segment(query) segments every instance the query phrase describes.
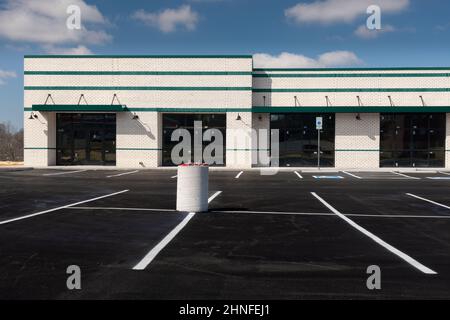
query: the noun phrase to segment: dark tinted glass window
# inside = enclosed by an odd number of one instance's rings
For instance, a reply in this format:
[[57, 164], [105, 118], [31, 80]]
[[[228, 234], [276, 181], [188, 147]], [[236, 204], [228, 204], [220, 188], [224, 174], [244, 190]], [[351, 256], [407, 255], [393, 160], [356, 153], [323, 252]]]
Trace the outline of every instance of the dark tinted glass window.
[[115, 165], [116, 161], [116, 114], [103, 114], [91, 113], [87, 114], [75, 113], [61, 113], [57, 115], [57, 165]]
[[380, 119], [380, 167], [444, 167], [445, 163], [445, 137], [446, 113], [421, 113], [419, 114], [410, 113], [406, 114], [381, 114]]
[[[215, 163], [209, 165], [218, 166], [224, 166], [226, 162], [225, 159], [226, 152], [225, 148], [226, 144], [226, 114], [163, 114], [163, 158], [162, 162], [163, 166], [172, 166], [176, 165], [172, 161], [171, 153], [173, 148], [180, 142], [178, 141], [171, 141], [172, 134], [176, 129], [181, 128], [188, 130], [191, 137], [191, 147], [190, 162], [194, 162], [194, 121], [202, 121], [202, 129], [201, 136], [207, 129], [219, 130], [223, 137], [223, 163]], [[212, 142], [203, 140], [202, 144], [199, 147], [198, 153], [202, 154], [206, 146]], [[215, 156], [214, 152], [212, 155]]]
[[329, 114], [291, 113], [293, 114], [271, 114], [271, 129], [278, 129], [280, 138], [279, 153], [279, 160], [280, 166], [303, 167], [308, 167], [317, 166], [318, 158], [318, 130], [316, 130], [316, 117], [320, 115], [323, 119], [323, 128], [320, 133], [320, 165], [323, 167], [333, 167], [335, 160], [335, 114]]

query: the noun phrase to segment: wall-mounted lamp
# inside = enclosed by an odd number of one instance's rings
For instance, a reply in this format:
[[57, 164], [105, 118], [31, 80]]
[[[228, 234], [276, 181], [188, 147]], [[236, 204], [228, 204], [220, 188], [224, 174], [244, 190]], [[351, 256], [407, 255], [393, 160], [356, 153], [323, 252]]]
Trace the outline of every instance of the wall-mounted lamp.
[[390, 95], [388, 96], [389, 102], [391, 107], [394, 107], [394, 104], [391, 96]]
[[356, 118], [355, 116], [356, 120], [360, 121], [358, 120], [361, 120], [361, 116], [360, 113], [357, 113]]
[[132, 119], [134, 120], [138, 120], [139, 118], [139, 116], [135, 113], [134, 112]]
[[424, 99], [422, 95], [418, 96], [420, 97], [422, 105], [423, 106], [425, 107], [426, 105]]
[[240, 121], [241, 119], [241, 117], [239, 113], [238, 114], [236, 118], [236, 121]]
[[261, 121], [262, 121], [262, 116], [260, 115], [258, 115], [258, 120]]
[[33, 112], [31, 112], [30, 117], [27, 119], [31, 120], [39, 118], [38, 117], [38, 115]]

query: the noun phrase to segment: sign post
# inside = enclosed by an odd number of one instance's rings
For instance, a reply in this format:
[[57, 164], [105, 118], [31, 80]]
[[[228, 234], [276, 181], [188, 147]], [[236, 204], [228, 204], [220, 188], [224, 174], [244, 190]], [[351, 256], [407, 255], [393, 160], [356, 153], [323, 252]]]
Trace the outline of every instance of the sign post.
[[319, 170], [320, 168], [320, 131], [322, 130], [323, 126], [323, 118], [321, 117], [316, 117], [316, 128], [318, 132], [318, 136], [317, 151], [317, 166]]

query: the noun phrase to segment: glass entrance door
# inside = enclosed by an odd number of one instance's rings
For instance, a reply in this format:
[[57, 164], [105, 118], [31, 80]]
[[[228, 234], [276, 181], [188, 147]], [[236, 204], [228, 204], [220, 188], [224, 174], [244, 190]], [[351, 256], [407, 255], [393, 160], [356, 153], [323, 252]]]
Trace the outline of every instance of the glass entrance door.
[[57, 115], [57, 165], [115, 165], [116, 159], [116, 114], [78, 114], [62, 113]]
[[323, 127], [320, 138], [320, 165], [323, 167], [333, 167], [335, 158], [335, 114], [329, 114], [295, 113], [283, 114], [271, 114], [271, 129], [279, 129], [279, 165], [285, 167], [312, 167], [317, 166], [318, 154], [318, 132], [316, 128], [316, 117], [320, 115], [323, 119]]

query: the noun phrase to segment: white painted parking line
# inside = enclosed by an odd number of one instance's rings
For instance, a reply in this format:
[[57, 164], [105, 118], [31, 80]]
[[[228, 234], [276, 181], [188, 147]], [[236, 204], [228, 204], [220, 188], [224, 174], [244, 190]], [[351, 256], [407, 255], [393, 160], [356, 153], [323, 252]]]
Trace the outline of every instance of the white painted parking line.
[[239, 178], [243, 173], [243, 171], [240, 171], [235, 177], [235, 179], [239, 179]]
[[118, 174], [114, 175], [110, 175], [105, 178], [108, 178], [117, 177], [126, 175], [133, 174], [139, 172], [139, 170], [134, 170], [136, 171], [132, 171]]
[[210, 203], [212, 201], [218, 196], [222, 193], [222, 191], [218, 191], [216, 192], [211, 196], [208, 198], [208, 203]]
[[357, 224], [352, 220], [346, 216], [341, 213], [336, 209], [329, 204], [323, 199], [314, 192], [310, 193], [317, 199], [325, 206], [339, 217], [349, 224], [354, 228], [370, 238], [374, 241], [399, 257], [417, 269], [426, 274], [436, 274], [438, 273], [425, 266], [413, 258], [399, 250], [387, 243], [383, 240], [369, 231]]
[[123, 190], [118, 192], [117, 192], [98, 197], [78, 202], [63, 206], [43, 211], [11, 219], [2, 221], [0, 221], [0, 225], [1, 225], [21, 220], [48, 213], [60, 210], [65, 209], [78, 205], [109, 197], [120, 194], [126, 192], [130, 191], [128, 190]]
[[[167, 244], [171, 242], [175, 237], [188, 223], [192, 219], [196, 213], [194, 212], [190, 212], [177, 226], [152, 249], [148, 252], [146, 256], [137, 264], [133, 268], [133, 270], [144, 270], [156, 257], [164, 248]], [[208, 199], [208, 203], [214, 200], [222, 191], [217, 191]]]
[[177, 175], [175, 175], [170, 178], [172, 179], [177, 178]]
[[392, 171], [392, 173], [403, 177], [411, 179], [419, 180], [422, 178], [417, 177], [413, 177], [408, 175], [397, 172]]
[[364, 217], [384, 218], [415, 218], [434, 219], [450, 219], [450, 216], [434, 216], [414, 215], [394, 215], [396, 214], [388, 215], [366, 214], [345, 214], [345, 216]]
[[343, 173], [353, 177], [357, 179], [363, 179], [363, 178], [354, 174], [344, 171], [342, 171]]
[[426, 177], [427, 179], [434, 180], [450, 180], [450, 177]]
[[69, 174], [77, 173], [82, 172], [89, 171], [86, 169], [83, 170], [69, 171], [55, 173], [51, 173], [43, 174], [43, 176], [53, 176]]
[[[257, 214], [280, 215], [291, 215], [314, 216], [332, 216], [336, 217], [335, 213], [318, 213], [296, 212], [288, 212], [266, 211], [230, 210], [229, 211], [223, 210], [215, 210], [211, 213], [219, 213], [246, 214], [244, 213], [253, 214]], [[367, 214], [345, 214], [345, 216], [363, 217], [378, 218], [414, 218], [437, 219], [450, 219], [450, 216], [435, 216], [413, 215], [389, 215]]]
[[293, 172], [301, 179], [303, 179], [303, 176], [299, 173], [296, 171]]
[[140, 262], [133, 267], [133, 270], [144, 270], [156, 257], [175, 237], [188, 223], [192, 219], [195, 214], [194, 212], [191, 212], [168, 234], [151, 250], [147, 254]]
[[447, 206], [443, 204], [427, 199], [410, 193], [405, 193], [409, 196], [425, 201], [436, 205], [447, 209], [450, 209], [450, 206]]
[[84, 206], [80, 207], [78, 206], [74, 206], [66, 209], [70, 209], [77, 210], [77, 209], [84, 210], [109, 210], [130, 211], [143, 211], [162, 212], [178, 212], [174, 209], [163, 209], [143, 208], [122, 207], [88, 207]]
[[244, 214], [246, 213], [251, 214], [257, 214], [278, 215], [298, 215], [317, 216], [335, 216], [335, 214], [331, 213], [317, 213], [289, 212], [269, 211], [262, 211], [234, 210], [227, 211], [225, 210], [214, 210], [211, 212], [216, 213], [223, 213]]

